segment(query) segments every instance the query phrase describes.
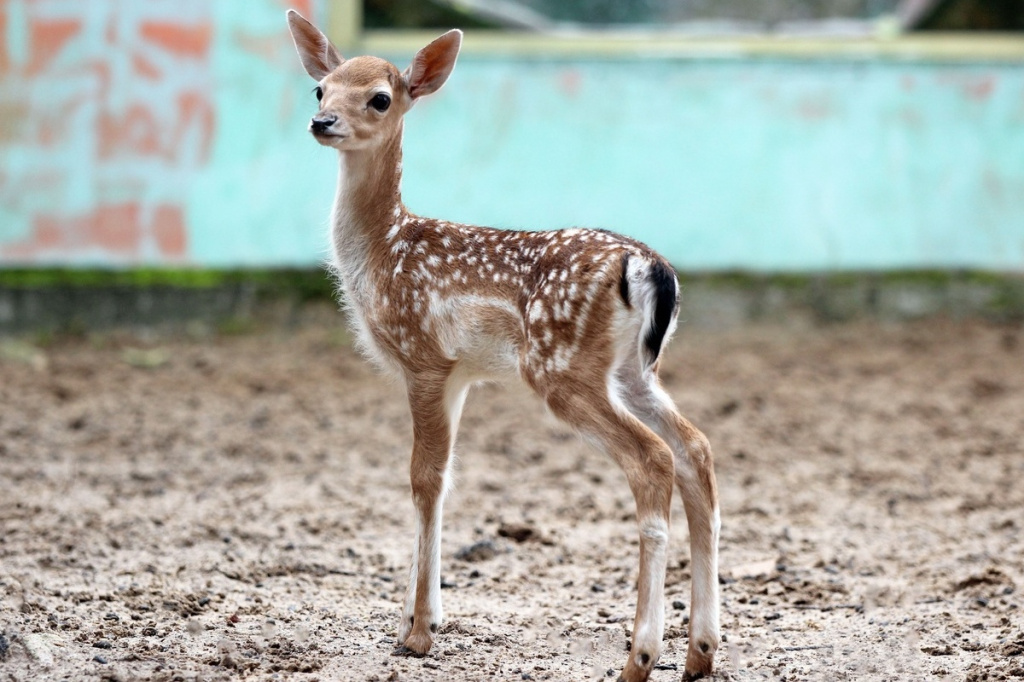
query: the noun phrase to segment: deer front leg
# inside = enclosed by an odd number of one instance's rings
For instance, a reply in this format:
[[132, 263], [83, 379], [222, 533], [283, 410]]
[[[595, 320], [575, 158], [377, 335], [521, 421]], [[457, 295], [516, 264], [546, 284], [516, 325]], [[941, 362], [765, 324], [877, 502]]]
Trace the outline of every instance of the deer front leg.
[[404, 646], [412, 630], [415, 618], [415, 606], [417, 589], [419, 546], [420, 548], [420, 528], [422, 524], [422, 519], [417, 510], [417, 529], [414, 541], [410, 573], [404, 600], [402, 613], [398, 630], [397, 640], [400, 647]]
[[414, 441], [410, 467], [410, 479], [417, 524], [415, 547], [409, 583], [398, 633], [398, 644], [415, 654], [424, 654], [430, 649], [443, 617], [440, 588], [440, 559], [442, 508], [448, 480], [448, 467], [456, 430], [466, 392], [466, 385], [453, 385], [448, 374], [407, 377], [410, 404], [413, 420]]
[[398, 643], [410, 652], [417, 654], [426, 654], [430, 649], [443, 617], [440, 589], [440, 543], [444, 480], [444, 472], [436, 472], [432, 475], [421, 473], [412, 477], [413, 498], [417, 519], [417, 529], [411, 570], [398, 635]]

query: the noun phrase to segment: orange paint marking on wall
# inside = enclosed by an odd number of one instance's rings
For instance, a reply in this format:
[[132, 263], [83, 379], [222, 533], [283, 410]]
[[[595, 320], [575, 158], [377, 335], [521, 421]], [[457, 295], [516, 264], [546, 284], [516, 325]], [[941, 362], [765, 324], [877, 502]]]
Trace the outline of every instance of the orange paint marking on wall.
[[117, 44], [118, 40], [117, 19], [113, 14], [109, 18], [105, 27], [104, 34], [105, 40], [107, 44], [112, 46]]
[[62, 140], [62, 133], [67, 129], [60, 121], [60, 117], [39, 117], [37, 121], [37, 131], [36, 140], [41, 147], [46, 148], [52, 148]]
[[9, 101], [0, 102], [0, 144], [9, 143], [16, 143], [22, 141], [30, 134], [32, 116], [31, 103], [24, 101]]
[[579, 94], [582, 83], [582, 77], [580, 71], [573, 69], [569, 69], [562, 72], [559, 77], [559, 85], [563, 92], [570, 97], [575, 97]]
[[34, 227], [34, 237], [33, 244], [41, 250], [47, 250], [59, 248], [64, 241], [64, 232], [58, 222], [53, 220], [39, 220]]
[[206, 57], [209, 51], [212, 37], [212, 28], [209, 24], [195, 25], [186, 25], [174, 23], [153, 21], [141, 23], [141, 34], [148, 41], [181, 56], [189, 56], [199, 58]]
[[29, 103], [24, 103], [25, 113], [18, 119], [24, 130], [20, 137], [22, 142], [28, 140], [42, 149], [52, 149], [60, 145], [68, 143], [79, 132], [67, 122], [75, 120], [83, 108], [91, 103], [88, 94], [80, 91], [74, 91], [65, 94], [59, 101], [59, 106], [33, 109]]
[[236, 45], [243, 51], [261, 58], [271, 63], [275, 63], [281, 51], [282, 41], [276, 36], [258, 35], [243, 31], [236, 31], [232, 36], [234, 44]]
[[32, 19], [30, 23], [30, 34], [31, 56], [26, 70], [29, 75], [37, 75], [45, 71], [58, 55], [63, 47], [81, 30], [82, 22], [78, 19]]
[[[186, 262], [206, 243], [189, 233], [194, 201], [185, 185], [213, 160], [219, 121], [215, 89], [221, 40], [232, 52], [256, 56], [271, 65], [295, 60], [282, 22], [265, 32], [245, 30], [249, 22], [211, 10], [203, 3], [181, 16], [168, 15], [161, 3], [129, 2], [131, 13], [116, 13], [121, 0], [14, 0], [20, 11], [14, 12], [11, 0], [0, 0], [0, 81], [10, 81], [12, 96], [0, 104], [0, 198], [11, 218], [0, 231], [0, 262], [51, 263], [165, 264]], [[310, 17], [326, 14], [324, 0], [261, 0], [238, 11], [272, 13], [279, 22], [288, 6]], [[37, 168], [23, 171], [10, 147], [27, 147]], [[284, 105], [279, 101], [291, 96], [289, 85], [281, 98], [271, 98], [271, 113]], [[14, 29], [20, 33], [16, 46], [8, 46], [4, 37]], [[113, 180], [81, 184], [82, 175]]]
[[[9, 63], [7, 57], [6, 45], [0, 45], [0, 74], [5, 73], [9, 68]], [[6, 31], [7, 15], [5, 11], [0, 11], [0, 36], [6, 36]]]
[[801, 98], [796, 107], [797, 114], [803, 119], [807, 121], [819, 121], [827, 118], [835, 113], [832, 103], [825, 97], [818, 95], [812, 95]]
[[202, 163], [206, 163], [210, 159], [215, 131], [215, 114], [213, 105], [203, 93], [197, 92], [184, 92], [178, 96], [178, 114], [177, 123], [167, 151], [170, 158], [179, 158], [184, 150], [184, 138], [192, 128], [198, 127], [200, 134], [198, 153], [195, 158]]
[[111, 253], [137, 254], [141, 245], [142, 233], [140, 221], [140, 206], [135, 202], [121, 204], [101, 205], [90, 215], [78, 220], [72, 221], [69, 227], [78, 229], [78, 235], [87, 246], [98, 246]]
[[[98, 143], [97, 148], [99, 159], [159, 157], [169, 162], [178, 162], [192, 154], [201, 163], [208, 162], [211, 153], [215, 129], [215, 115], [213, 105], [202, 92], [183, 92], [176, 98], [177, 109], [173, 121], [168, 120], [167, 112], [154, 111], [141, 104], [134, 104], [122, 113], [105, 110], [99, 112], [97, 122]], [[190, 132], [198, 130], [198, 150], [188, 146]]]
[[159, 80], [162, 74], [155, 65], [144, 57], [138, 54], [133, 54], [132, 57], [133, 68], [135, 73], [145, 78], [153, 80]]
[[121, 257], [139, 256], [142, 237], [142, 227], [140, 223], [140, 206], [136, 203], [98, 205], [92, 212], [71, 216], [49, 213], [41, 213], [33, 216], [32, 231], [26, 241], [8, 245], [1, 250], [3, 255], [15, 258], [27, 258], [94, 249], [100, 249], [109, 255]]
[[159, 135], [160, 125], [152, 113], [141, 104], [137, 104], [130, 107], [122, 114], [104, 110], [99, 113], [97, 123], [98, 141], [97, 150], [99, 159], [104, 160], [119, 157], [138, 157], [159, 156], [162, 152]]
[[977, 102], [982, 102], [990, 98], [998, 84], [995, 76], [987, 74], [965, 74], [954, 71], [949, 71], [938, 74], [937, 81], [941, 84], [957, 89], [965, 99]]
[[5, 257], [24, 258], [52, 256], [73, 252], [101, 251], [111, 257], [132, 262], [142, 258], [144, 244], [149, 237], [163, 259], [174, 261], [184, 260], [187, 255], [187, 233], [183, 210], [177, 205], [160, 204], [152, 208], [152, 218], [144, 222], [142, 208], [138, 202], [100, 204], [92, 211], [77, 215], [42, 213], [34, 217], [31, 234], [25, 241], [5, 246], [0, 251]]
[[85, 71], [95, 75], [97, 86], [96, 94], [98, 100], [102, 101], [109, 97], [112, 84], [112, 73], [110, 64], [103, 62], [96, 61], [85, 65]]
[[279, 4], [286, 9], [294, 9], [308, 19], [313, 20], [312, 11], [312, 0], [279, 0]]
[[153, 238], [162, 257], [179, 260], [186, 255], [187, 243], [187, 231], [183, 213], [180, 207], [169, 205], [162, 205], [155, 208], [151, 232]]
[[983, 101], [990, 97], [995, 89], [995, 78], [988, 76], [970, 80], [965, 86], [965, 93], [970, 100]]

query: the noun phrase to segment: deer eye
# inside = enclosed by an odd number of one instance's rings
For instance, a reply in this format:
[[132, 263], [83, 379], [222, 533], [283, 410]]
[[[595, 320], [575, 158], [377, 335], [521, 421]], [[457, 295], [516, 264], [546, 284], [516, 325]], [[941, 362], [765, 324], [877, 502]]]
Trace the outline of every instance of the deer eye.
[[377, 93], [369, 102], [370, 106], [379, 112], [383, 112], [387, 110], [391, 103], [391, 97], [385, 93]]
[[318, 102], [322, 100], [323, 95], [323, 91], [322, 87], [318, 86], [314, 89], [314, 93]]

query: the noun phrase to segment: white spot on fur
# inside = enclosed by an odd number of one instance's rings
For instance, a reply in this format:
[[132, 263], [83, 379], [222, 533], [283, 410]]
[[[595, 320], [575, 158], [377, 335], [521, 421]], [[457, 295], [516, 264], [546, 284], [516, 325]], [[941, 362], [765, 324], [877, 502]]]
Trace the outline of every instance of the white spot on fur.
[[544, 313], [544, 309], [543, 304], [540, 299], [534, 299], [530, 306], [528, 317], [530, 322], [535, 323], [543, 317]]

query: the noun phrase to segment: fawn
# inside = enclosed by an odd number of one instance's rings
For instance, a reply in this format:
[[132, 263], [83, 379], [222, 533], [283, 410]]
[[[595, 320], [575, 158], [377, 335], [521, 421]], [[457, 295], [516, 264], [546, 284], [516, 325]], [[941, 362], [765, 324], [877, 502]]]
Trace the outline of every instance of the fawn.
[[690, 532], [692, 564], [692, 607], [685, 678], [709, 675], [719, 643], [718, 541], [720, 522], [712, 454], [706, 437], [680, 415], [656, 376], [663, 347], [675, 329], [678, 306], [678, 281], [669, 263], [644, 244], [610, 232], [586, 229], [539, 232], [511, 231], [458, 224], [415, 216], [404, 207], [400, 191], [403, 118], [417, 100], [440, 89], [454, 68], [463, 33], [453, 29], [419, 51], [405, 72], [381, 58], [365, 56], [345, 60], [326, 36], [292, 9], [286, 17], [302, 64], [314, 81], [319, 108], [308, 127], [316, 141], [339, 151], [340, 171], [331, 224], [333, 268], [361, 349], [380, 366], [405, 380], [412, 415], [414, 440], [409, 471], [417, 524], [411, 575], [398, 630], [399, 650], [424, 655], [431, 647], [441, 620], [440, 549], [442, 505], [450, 480], [449, 463], [463, 404], [473, 382], [519, 376], [540, 396], [555, 415], [607, 451], [625, 473], [635, 500], [640, 539], [638, 594], [632, 646], [620, 680], [647, 680], [658, 659], [664, 631], [664, 589], [673, 483], [682, 495]]

